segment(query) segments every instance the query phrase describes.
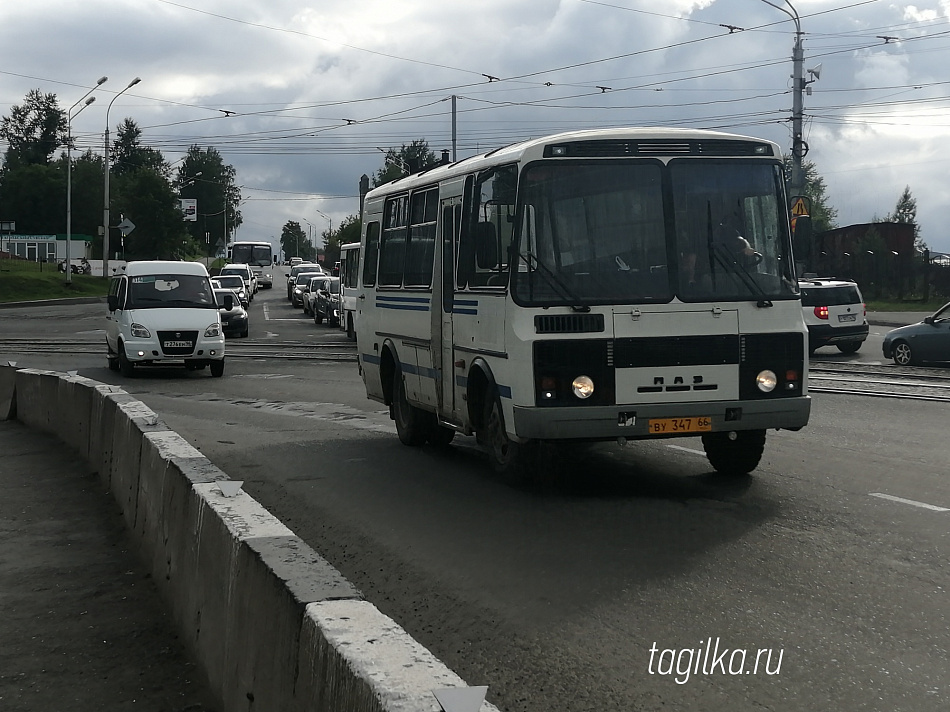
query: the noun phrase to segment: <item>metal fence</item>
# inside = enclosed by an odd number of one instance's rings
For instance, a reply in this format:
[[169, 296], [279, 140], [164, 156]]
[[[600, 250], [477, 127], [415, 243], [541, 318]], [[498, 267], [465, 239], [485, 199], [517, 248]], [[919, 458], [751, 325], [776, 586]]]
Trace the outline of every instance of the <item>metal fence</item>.
[[926, 302], [931, 300], [950, 299], [950, 262], [942, 255], [935, 259], [929, 251], [907, 255], [885, 250], [857, 250], [853, 253], [831, 254], [823, 252], [817, 255], [812, 269], [820, 276], [832, 276], [854, 280], [860, 287], [866, 300]]

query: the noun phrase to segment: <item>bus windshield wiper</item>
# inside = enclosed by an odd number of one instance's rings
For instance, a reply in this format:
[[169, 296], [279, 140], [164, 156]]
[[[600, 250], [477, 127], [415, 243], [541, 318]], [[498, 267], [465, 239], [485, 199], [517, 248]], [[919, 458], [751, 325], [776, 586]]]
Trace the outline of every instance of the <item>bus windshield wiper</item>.
[[518, 256], [524, 260], [529, 266], [534, 268], [536, 272], [542, 275], [550, 286], [554, 288], [559, 293], [561, 297], [573, 303], [569, 304], [570, 308], [576, 312], [589, 312], [591, 307], [581, 304], [581, 298], [563, 282], [553, 270], [539, 260], [535, 254], [518, 252]]
[[757, 306], [761, 308], [773, 307], [773, 303], [762, 288], [755, 280], [745, 267], [729, 253], [726, 247], [721, 243], [715, 245], [712, 253], [718, 263], [727, 271], [739, 277], [740, 281], [748, 287], [752, 294], [758, 298]]

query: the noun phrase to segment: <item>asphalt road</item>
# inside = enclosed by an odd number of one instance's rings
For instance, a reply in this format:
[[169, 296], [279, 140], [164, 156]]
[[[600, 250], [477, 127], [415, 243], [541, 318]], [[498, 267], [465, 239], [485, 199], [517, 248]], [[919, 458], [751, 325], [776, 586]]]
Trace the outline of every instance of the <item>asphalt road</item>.
[[[136, 395], [340, 569], [366, 596], [472, 684], [489, 684], [489, 699], [504, 710], [523, 712], [680, 709], [727, 710], [945, 710], [950, 696], [947, 682], [950, 490], [946, 475], [945, 404], [816, 394], [810, 426], [798, 433], [770, 432], [762, 463], [752, 478], [736, 484], [715, 477], [695, 439], [556, 449], [541, 483], [516, 489], [494, 478], [471, 438], [459, 438], [447, 450], [402, 447], [385, 410], [365, 398], [354, 363], [231, 359], [225, 378], [168, 370], [126, 381], [106, 369], [104, 357], [21, 354], [12, 357], [21, 365], [71, 370], [107, 383], [119, 383]], [[338, 333], [315, 325], [290, 308], [280, 285], [253, 302], [250, 342], [337, 338]], [[0, 312], [0, 333], [69, 334], [95, 332], [104, 322], [101, 307], [84, 305], [29, 314], [17, 308]], [[856, 357], [880, 362], [879, 349], [869, 341]]]

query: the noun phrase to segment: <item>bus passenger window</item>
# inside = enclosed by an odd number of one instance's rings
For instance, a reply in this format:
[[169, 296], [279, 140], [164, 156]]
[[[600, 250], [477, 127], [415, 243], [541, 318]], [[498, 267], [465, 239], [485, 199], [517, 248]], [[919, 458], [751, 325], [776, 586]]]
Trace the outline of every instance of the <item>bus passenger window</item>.
[[366, 251], [365, 255], [362, 282], [365, 287], [374, 287], [376, 283], [377, 260], [379, 245], [379, 222], [372, 222], [367, 225], [366, 232]]
[[408, 196], [403, 195], [386, 201], [384, 225], [381, 236], [378, 275], [379, 286], [401, 286], [405, 267], [407, 234], [408, 202]]

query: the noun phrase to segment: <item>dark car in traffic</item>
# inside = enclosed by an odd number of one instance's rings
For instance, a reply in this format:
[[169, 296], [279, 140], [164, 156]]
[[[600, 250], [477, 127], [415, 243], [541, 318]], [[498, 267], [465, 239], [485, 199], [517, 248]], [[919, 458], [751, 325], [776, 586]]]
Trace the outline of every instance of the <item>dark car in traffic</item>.
[[950, 362], [950, 302], [922, 321], [918, 323], [896, 328], [885, 335], [882, 346], [884, 358], [892, 358], [897, 365], [905, 366], [929, 362]]
[[[234, 296], [234, 292], [227, 288], [215, 288], [214, 294], [220, 317], [222, 329], [225, 337], [249, 337], [249, 323], [248, 312]], [[232, 295], [231, 308], [227, 309], [226, 295]]]

